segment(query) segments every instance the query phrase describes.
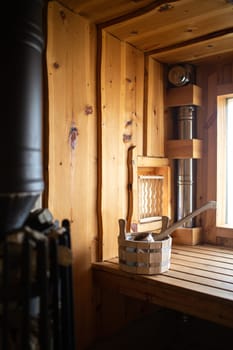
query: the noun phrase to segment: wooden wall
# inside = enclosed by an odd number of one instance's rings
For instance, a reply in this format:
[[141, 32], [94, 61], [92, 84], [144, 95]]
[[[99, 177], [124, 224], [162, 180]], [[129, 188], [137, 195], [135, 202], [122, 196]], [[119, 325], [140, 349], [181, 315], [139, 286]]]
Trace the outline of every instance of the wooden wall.
[[104, 31], [102, 36], [101, 94], [101, 140], [101, 152], [102, 160], [101, 164], [102, 186], [101, 192], [102, 196], [101, 209], [101, 218], [103, 226], [103, 259], [110, 258], [118, 255], [117, 237], [119, 232], [118, 223], [119, 218], [126, 218], [127, 214], [127, 153], [130, 146], [135, 146], [134, 156], [164, 157], [164, 99], [163, 66], [151, 58], [145, 64], [144, 53], [123, 42]]
[[[91, 262], [100, 258], [107, 259], [118, 255], [118, 219], [127, 217], [127, 153], [130, 146], [134, 145], [136, 156], [165, 158], [164, 144], [166, 138], [167, 118], [164, 109], [164, 66], [151, 58], [147, 57], [139, 50], [120, 40], [103, 30], [97, 42], [96, 27], [85, 19], [64, 8], [58, 2], [49, 2], [47, 63], [48, 67], [49, 99], [48, 205], [56, 219], [68, 218], [71, 222], [72, 236], [75, 297], [76, 332], [78, 348], [82, 349], [93, 339], [95, 328], [95, 307], [98, 308], [97, 329], [108, 334], [126, 322], [150, 310], [151, 306], [140, 303], [129, 298], [104, 292], [101, 296], [93, 287], [91, 276]], [[216, 184], [217, 164], [216, 151], [217, 129], [217, 96], [219, 92], [233, 92], [233, 58], [226, 61], [197, 65], [197, 84], [202, 88], [203, 102], [198, 111], [198, 138], [203, 139], [203, 157], [198, 163], [197, 207], [216, 198]], [[232, 233], [216, 229], [215, 210], [201, 215], [198, 219], [204, 230], [204, 241], [211, 243], [233, 246]], [[97, 116], [96, 87], [99, 83], [100, 109], [99, 120]], [[100, 65], [96, 72], [97, 48], [100, 43], [102, 48]], [[101, 186], [97, 185], [98, 171], [101, 177]], [[114, 319], [109, 311], [114, 303]], [[97, 76], [100, 68], [100, 81], [96, 82]], [[98, 191], [101, 200], [97, 203]], [[97, 144], [101, 150], [99, 155]]]
[[48, 13], [48, 30], [47, 61], [49, 96], [49, 107], [48, 134], [49, 140], [48, 159], [48, 206], [55, 219], [61, 220], [65, 218], [70, 220], [71, 224], [73, 256], [74, 288], [75, 302], [75, 316], [76, 322], [75, 331], [79, 350], [84, 348], [91, 339], [93, 322], [91, 266], [91, 261], [96, 260], [96, 243], [98, 239], [97, 230], [96, 203], [96, 112], [95, 79], [96, 35], [95, 27], [84, 19], [64, 8], [56, 2], [49, 2]]
[[[150, 59], [145, 61], [144, 89], [141, 85], [131, 85], [132, 79], [128, 77], [125, 63], [127, 58], [130, 66], [131, 59], [135, 56], [125, 56], [126, 49], [136, 56], [141, 72], [143, 65], [141, 53], [104, 32], [103, 37], [102, 84], [102, 145], [103, 157], [102, 161], [103, 183], [102, 191], [103, 197], [102, 209], [103, 217], [103, 258], [109, 258], [117, 255], [117, 241], [118, 229], [117, 222], [119, 217], [125, 217], [127, 200], [126, 155], [128, 147], [136, 143], [137, 154], [152, 157], [164, 157], [164, 133], [167, 127], [166, 111], [164, 111], [163, 97], [164, 91], [163, 68], [158, 62]], [[203, 98], [202, 105], [198, 109], [197, 121], [198, 125], [198, 138], [203, 140], [203, 153], [202, 158], [198, 159], [197, 192], [197, 208], [207, 201], [216, 199], [217, 154], [216, 150], [217, 132], [217, 95], [224, 92], [229, 93], [233, 91], [233, 58], [231, 61], [197, 65], [197, 83], [202, 89]], [[103, 291], [98, 300], [98, 328], [99, 334], [108, 335], [131, 319], [151, 310], [153, 307], [120, 295]], [[232, 246], [232, 233], [227, 233], [216, 229], [216, 212], [212, 210], [205, 213], [198, 217], [199, 224], [203, 227], [204, 242]], [[128, 86], [144, 91], [144, 96], [138, 103], [145, 101], [143, 117], [143, 128], [136, 126], [137, 133], [131, 129], [132, 124], [126, 124], [135, 109], [134, 100], [126, 101], [125, 97], [128, 92]], [[123, 142], [123, 136], [127, 129], [132, 138], [127, 142]], [[136, 69], [133, 74], [137, 77], [133, 81], [138, 82]], [[114, 315], [109, 311], [114, 309]], [[133, 124], [137, 122], [133, 118]], [[134, 96], [133, 89], [131, 96]]]
[[[130, 146], [135, 145], [136, 156], [164, 158], [164, 145], [167, 116], [164, 112], [164, 80], [163, 66], [151, 58], [145, 58], [142, 52], [103, 31], [97, 43], [96, 27], [83, 18], [61, 6], [58, 2], [51, 1], [48, 10], [48, 28], [47, 61], [49, 102], [48, 107], [48, 180], [46, 194], [48, 191], [48, 206], [55, 218], [61, 220], [65, 218], [71, 221], [73, 257], [75, 306], [75, 331], [77, 339], [78, 349], [83, 349], [93, 340], [95, 328], [101, 332], [101, 327], [107, 335], [129, 320], [151, 309], [151, 305], [146, 305], [122, 296], [105, 293], [101, 295], [93, 288], [91, 273], [91, 262], [101, 258], [106, 259], [117, 255], [118, 218], [127, 218], [127, 153]], [[198, 187], [197, 206], [216, 198], [216, 178], [217, 92], [233, 89], [233, 60], [199, 65], [197, 69], [198, 80], [197, 84], [203, 88], [203, 104], [198, 113], [198, 136], [204, 143], [202, 160], [198, 160]], [[198, 222], [203, 225], [205, 242], [233, 245], [230, 235], [215, 229], [215, 212], [202, 214]], [[99, 118], [97, 119], [96, 80], [100, 68], [99, 94], [100, 102]], [[102, 48], [100, 65], [96, 72], [97, 54], [97, 47], [100, 43]], [[109, 312], [111, 305], [115, 305], [114, 320]], [[99, 310], [96, 324], [95, 306]], [[97, 179], [102, 180], [97, 185]]]
[[[148, 80], [144, 76], [144, 54], [138, 50], [103, 31], [101, 41], [97, 43], [96, 28], [86, 20], [63, 7], [56, 1], [49, 2], [48, 15], [48, 29], [47, 60], [49, 101], [48, 112], [48, 182], [47, 186], [48, 198], [48, 206], [57, 220], [69, 219], [71, 223], [73, 256], [76, 333], [78, 348], [82, 349], [91, 342], [94, 335], [94, 316], [96, 298], [91, 279], [91, 262], [96, 261], [99, 257], [110, 258], [118, 254], [117, 238], [118, 234], [118, 219], [127, 216], [127, 150], [132, 145], [136, 145], [136, 155], [143, 155], [143, 151], [152, 156], [163, 156], [163, 104], [160, 100], [163, 96], [162, 65], [151, 59], [146, 69]], [[121, 308], [115, 326], [145, 311], [145, 306], [134, 302], [133, 312], [129, 312], [130, 301], [123, 297], [117, 296], [112, 302]], [[98, 69], [101, 69], [100, 93], [101, 101], [100, 119], [97, 118], [96, 103], [96, 77], [98, 77]], [[101, 66], [96, 68], [97, 53], [96, 47], [102, 44]], [[145, 107], [144, 102], [146, 94], [151, 95]], [[97, 182], [99, 170], [101, 177], [101, 187]], [[97, 189], [100, 193], [101, 201], [97, 202]], [[99, 220], [102, 224], [102, 232], [98, 232]], [[101, 147], [101, 154], [97, 154], [98, 142]], [[151, 131], [147, 139], [147, 130]], [[100, 306], [106, 308], [106, 302]], [[98, 166], [97, 170], [97, 157], [99, 157]], [[97, 254], [101, 249], [103, 254]], [[100, 133], [97, 141], [98, 129]]]
[[[198, 83], [202, 88], [203, 102], [198, 114], [198, 126], [199, 138], [203, 139], [203, 157], [198, 163], [198, 200], [199, 206], [209, 200], [216, 200], [217, 198], [216, 186], [217, 182], [217, 95], [228, 94], [233, 92], [233, 57], [221, 62], [212, 62], [198, 66], [197, 71], [198, 79]], [[202, 215], [201, 214], [200, 223], [203, 227], [204, 237], [204, 241], [210, 243], [233, 246], [233, 233], [225, 229], [216, 228], [216, 211], [209, 211]]]
[[[151, 58], [145, 63], [144, 53], [126, 43], [122, 42], [103, 30], [102, 35], [101, 80], [101, 114], [99, 123], [101, 124], [99, 139], [101, 146], [101, 162], [99, 162], [101, 178], [100, 212], [102, 224], [102, 260], [118, 256], [118, 247], [117, 238], [119, 233], [118, 222], [119, 217], [126, 219], [127, 213], [127, 157], [128, 149], [132, 146], [136, 146], [134, 150], [134, 161], [136, 156], [164, 157], [164, 128], [163, 97], [164, 93], [163, 82], [163, 66]], [[97, 325], [98, 336], [106, 336], [120, 328], [129, 321], [155, 309], [155, 306], [121, 295], [100, 290], [97, 299]]]
[[145, 122], [144, 129], [144, 156], [153, 157], [165, 157], [165, 143], [164, 127], [165, 129], [164, 121], [165, 123], [164, 112], [165, 87], [164, 80], [164, 68], [162, 64], [151, 58], [147, 56], [146, 63], [146, 75], [145, 84], [146, 82], [145, 90], [146, 94], [145, 103], [145, 113], [144, 118]]
[[143, 130], [143, 100], [144, 78], [144, 54], [127, 44], [122, 42], [105, 32], [103, 32], [102, 43], [101, 92], [102, 121], [101, 119], [102, 155], [102, 163], [100, 164], [102, 173], [102, 196], [101, 211], [103, 226], [103, 259], [113, 257], [117, 255], [118, 218], [126, 218], [127, 208], [127, 151], [130, 146], [135, 145], [138, 154], [142, 154]]

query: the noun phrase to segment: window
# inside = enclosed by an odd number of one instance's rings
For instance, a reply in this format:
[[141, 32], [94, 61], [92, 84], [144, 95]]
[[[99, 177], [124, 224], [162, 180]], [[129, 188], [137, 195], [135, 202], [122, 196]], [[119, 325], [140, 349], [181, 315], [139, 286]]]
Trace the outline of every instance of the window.
[[217, 130], [218, 130], [217, 137], [217, 201], [218, 205], [217, 214], [217, 226], [229, 228], [233, 228], [233, 94], [228, 94], [230, 95], [218, 96], [218, 107]]

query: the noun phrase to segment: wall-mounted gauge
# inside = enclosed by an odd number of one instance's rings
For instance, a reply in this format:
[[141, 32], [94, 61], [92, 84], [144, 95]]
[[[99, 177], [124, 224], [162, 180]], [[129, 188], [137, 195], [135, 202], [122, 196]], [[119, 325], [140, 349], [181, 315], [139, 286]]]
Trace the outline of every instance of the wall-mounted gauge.
[[188, 64], [182, 65], [183, 64], [179, 64], [171, 67], [168, 72], [168, 79], [169, 83], [177, 87], [183, 86], [191, 82], [192, 79], [193, 81], [193, 68], [192, 66]]

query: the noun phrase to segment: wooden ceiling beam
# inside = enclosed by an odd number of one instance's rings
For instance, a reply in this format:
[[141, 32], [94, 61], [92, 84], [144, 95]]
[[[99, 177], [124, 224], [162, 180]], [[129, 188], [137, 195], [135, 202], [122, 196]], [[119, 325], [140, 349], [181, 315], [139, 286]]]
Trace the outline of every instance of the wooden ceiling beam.
[[112, 19], [104, 22], [100, 23], [97, 24], [99, 28], [103, 29], [109, 26], [111, 26], [131, 19], [145, 14], [157, 8], [167, 4], [167, 5], [176, 2], [180, 0], [156, 0], [151, 3], [143, 7], [131, 12]]
[[224, 29], [221, 30], [206, 34], [202, 36], [196, 37], [192, 39], [178, 43], [152, 50], [144, 52], [146, 56], [150, 56], [158, 54], [164, 52], [170, 51], [175, 49], [184, 48], [190, 45], [207, 41], [213, 39], [225, 36], [233, 33], [233, 27], [228, 28]]

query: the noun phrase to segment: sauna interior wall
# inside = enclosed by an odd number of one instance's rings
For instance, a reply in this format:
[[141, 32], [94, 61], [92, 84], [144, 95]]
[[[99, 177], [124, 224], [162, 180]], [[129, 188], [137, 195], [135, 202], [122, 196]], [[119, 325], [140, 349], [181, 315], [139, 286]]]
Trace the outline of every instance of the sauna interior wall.
[[[67, 9], [58, 3], [49, 1], [48, 17], [47, 67], [48, 73], [48, 178], [48, 206], [56, 219], [60, 220], [67, 218], [71, 223], [73, 258], [75, 309], [75, 330], [79, 349], [84, 348], [91, 341], [95, 331], [94, 317], [93, 312], [95, 308], [91, 272], [91, 262], [97, 260], [98, 242], [103, 252], [103, 258], [117, 256], [118, 218], [126, 216], [127, 194], [127, 167], [126, 160], [128, 147], [135, 144], [137, 154], [143, 155], [143, 146], [151, 155], [163, 156], [163, 126], [163, 113], [161, 100], [155, 96], [163, 96], [162, 81], [162, 66], [153, 60], [148, 60], [148, 69], [158, 75], [159, 79], [151, 75], [146, 91], [150, 97], [146, 106], [146, 116], [144, 120], [144, 56], [142, 52], [115, 38], [103, 31], [102, 43], [101, 88], [101, 131], [97, 138], [96, 81], [97, 34], [96, 27], [85, 19]], [[122, 311], [116, 321], [118, 325], [127, 319], [141, 312], [141, 305], [130, 308], [131, 302], [124, 297], [116, 297], [117, 309]], [[99, 236], [97, 220], [97, 142], [102, 144], [102, 155], [99, 163], [102, 180], [100, 208], [103, 231]], [[151, 135], [147, 140], [144, 126], [148, 123], [157, 136], [154, 141]], [[155, 88], [158, 94], [152, 93]]]
[[[198, 85], [201, 86], [203, 98], [202, 105], [198, 113], [198, 130], [199, 136], [203, 141], [203, 155], [201, 160], [198, 160], [198, 199], [198, 203], [202, 204], [206, 201], [211, 200], [216, 200], [217, 166], [217, 96], [232, 93], [233, 91], [233, 55], [227, 55], [229, 56], [216, 58], [204, 63], [197, 65], [197, 71]], [[229, 230], [216, 228], [216, 211], [209, 211], [202, 215], [200, 223], [203, 228], [203, 238], [205, 242], [223, 245], [233, 247], [233, 234]]]
[[114, 257], [118, 255], [117, 237], [119, 232], [118, 223], [119, 218], [126, 218], [127, 212], [127, 153], [130, 146], [135, 146], [134, 155], [143, 156], [164, 157], [164, 120], [163, 99], [164, 95], [163, 82], [163, 66], [151, 58], [145, 62], [143, 53], [124, 42], [103, 31], [102, 42], [101, 90], [102, 122], [101, 120], [102, 156], [101, 172], [102, 176], [102, 199], [101, 208], [103, 228], [103, 259]]
[[[100, 172], [102, 176], [101, 207], [101, 217], [103, 230], [102, 235], [102, 260], [118, 256], [117, 238], [119, 233], [118, 222], [119, 218], [126, 218], [127, 212], [127, 153], [130, 146], [135, 145], [134, 153], [135, 157], [142, 156], [164, 158], [164, 102], [163, 65], [152, 59], [144, 60], [144, 54], [139, 50], [103, 31], [102, 38], [101, 83], [101, 136], [101, 149], [102, 159]], [[97, 307], [97, 318], [96, 327], [98, 336], [107, 336], [115, 331], [131, 320], [154, 309], [156, 307], [125, 296], [104, 291], [99, 292]]]
[[96, 35], [96, 27], [56, 2], [49, 2], [48, 11], [48, 32], [47, 55], [48, 84], [49, 98], [48, 123], [48, 206], [56, 219], [61, 220], [65, 218], [70, 220], [71, 225], [73, 257], [75, 315], [75, 332], [79, 349], [85, 348], [92, 336], [93, 330], [92, 286], [91, 271], [91, 262], [96, 259], [96, 244], [98, 240], [96, 210], [96, 160], [97, 156], [96, 143], [96, 112], [95, 79]]
[[[96, 297], [93, 293], [91, 274], [91, 262], [97, 259], [97, 243], [101, 246], [103, 259], [117, 256], [118, 218], [126, 216], [127, 204], [127, 168], [126, 161], [128, 146], [135, 145], [136, 154], [151, 157], [166, 157], [164, 150], [166, 123], [166, 114], [164, 110], [164, 78], [163, 65], [150, 58], [145, 59], [143, 53], [103, 31], [102, 36], [101, 93], [101, 129], [97, 139], [96, 82], [96, 53], [97, 43], [95, 26], [52, 0], [49, 4], [48, 17], [48, 37], [47, 56], [49, 99], [48, 122], [48, 205], [55, 218], [59, 220], [66, 218], [71, 222], [73, 255], [76, 331], [79, 349], [83, 348], [90, 342], [95, 330], [94, 317]], [[216, 198], [216, 156], [214, 151], [216, 143], [216, 91], [224, 86], [231, 87], [233, 83], [232, 64], [233, 60], [198, 65], [198, 84], [203, 88], [203, 106], [198, 115], [199, 135], [204, 141], [204, 152], [198, 168], [198, 198], [199, 204]], [[100, 295], [97, 304], [102, 323], [98, 325], [107, 332], [109, 328], [115, 329], [128, 320], [147, 310], [150, 306], [136, 302], [126, 297], [110, 295]], [[229, 237], [218, 236], [215, 229], [215, 218], [213, 214], [202, 215], [205, 240], [211, 242], [229, 243]], [[99, 163], [102, 180], [100, 208], [103, 231], [100, 237], [97, 227], [97, 207], [97, 142], [101, 141], [101, 162]], [[111, 304], [115, 307], [114, 317], [109, 312]]]
[[[197, 180], [197, 206], [199, 207], [209, 200], [216, 200], [216, 184], [217, 162], [216, 158], [217, 122], [217, 94], [229, 92], [233, 92], [233, 58], [229, 57], [220, 59], [203, 62], [196, 65], [197, 73], [197, 85], [201, 87], [203, 97], [201, 106], [198, 110], [197, 123], [198, 121], [198, 138], [203, 141], [203, 151], [202, 158], [197, 161], [198, 165]], [[148, 75], [149, 82], [154, 81], [154, 84], [149, 83], [144, 89], [146, 92], [146, 107], [144, 110], [143, 146], [147, 145], [143, 150], [144, 154], [147, 155], [166, 157], [163, 150], [164, 145], [166, 138], [170, 138], [172, 134], [172, 126], [170, 113], [163, 103], [163, 98], [165, 83], [165, 79], [161, 81], [160, 77], [164, 77], [155, 67], [162, 71], [163, 67], [156, 61], [150, 61], [152, 68], [148, 72], [157, 72], [154, 76], [149, 74]], [[98, 334], [105, 336], [110, 334], [120, 328], [130, 320], [153, 310], [154, 306], [112, 293], [111, 294], [106, 291], [102, 291], [99, 300], [97, 318], [98, 316]], [[203, 240], [208, 243], [218, 244], [232, 247], [232, 237], [228, 234], [216, 229], [216, 211], [210, 211], [198, 217], [197, 224], [203, 227]], [[152, 111], [162, 110], [162, 119], [156, 120], [157, 125], [161, 122], [161, 126], [157, 128], [160, 141], [157, 148], [156, 141], [150, 134], [150, 123], [155, 122], [156, 113]], [[145, 79], [147, 75], [149, 64], [145, 61]], [[109, 237], [108, 232], [105, 232], [104, 243]], [[109, 250], [109, 256], [115, 252], [117, 248]], [[117, 218], [112, 216], [112, 222], [114, 225]], [[155, 94], [158, 91], [162, 91], [160, 95]], [[166, 70], [166, 65], [164, 65], [164, 70]], [[117, 40], [111, 38], [108, 40]]]

